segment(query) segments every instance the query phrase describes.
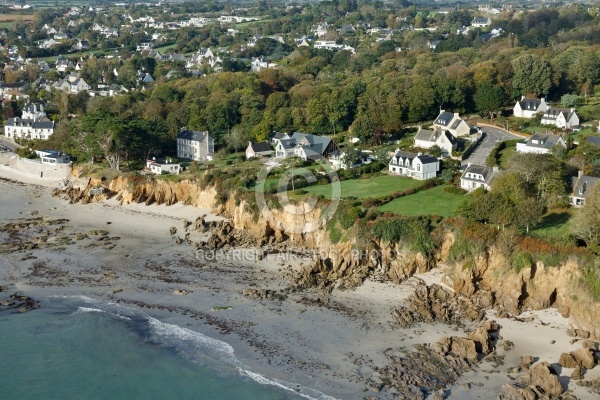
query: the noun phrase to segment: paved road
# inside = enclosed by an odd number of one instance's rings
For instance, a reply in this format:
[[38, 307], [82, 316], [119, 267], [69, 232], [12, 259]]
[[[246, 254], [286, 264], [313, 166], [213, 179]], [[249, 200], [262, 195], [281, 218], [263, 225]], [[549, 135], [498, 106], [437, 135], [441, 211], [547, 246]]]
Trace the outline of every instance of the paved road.
[[516, 139], [522, 139], [522, 137], [513, 134], [503, 129], [492, 127], [482, 127], [483, 132], [485, 132], [485, 137], [472, 154], [467, 159], [462, 161], [462, 165], [467, 165], [468, 163], [481, 165], [485, 165], [487, 157], [498, 142]]
[[19, 146], [15, 143], [1, 135], [0, 136], [0, 151], [4, 151], [8, 150], [14, 152]]

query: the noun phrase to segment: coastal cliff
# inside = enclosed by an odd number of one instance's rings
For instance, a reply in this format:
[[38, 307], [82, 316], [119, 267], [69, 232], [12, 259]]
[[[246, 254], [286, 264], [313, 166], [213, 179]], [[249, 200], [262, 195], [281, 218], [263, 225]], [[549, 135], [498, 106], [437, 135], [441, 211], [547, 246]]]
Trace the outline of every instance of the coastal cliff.
[[[88, 179], [86, 183], [67, 189], [66, 193], [72, 202], [93, 202], [112, 197], [123, 203], [167, 204], [184, 203], [200, 208], [206, 208], [229, 219], [231, 227], [251, 238], [242, 245], [277, 246], [277, 251], [300, 249], [315, 255], [293, 278], [298, 288], [314, 287], [327, 291], [359, 287], [368, 277], [400, 283], [417, 273], [427, 272], [439, 264], [445, 265], [445, 283], [457, 293], [483, 308], [497, 310], [502, 315], [517, 315], [528, 310], [540, 310], [555, 306], [563, 316], [568, 317], [583, 337], [600, 338], [600, 304], [582, 294], [577, 283], [581, 271], [576, 261], [569, 260], [557, 266], [549, 267], [538, 261], [518, 272], [510, 267], [510, 261], [503, 252], [493, 246], [469, 261], [450, 261], [449, 253], [455, 241], [455, 234], [446, 230], [439, 239], [436, 251], [428, 256], [402, 245], [377, 240], [351, 236], [343, 241], [333, 242], [325, 226], [310, 232], [286, 233], [285, 225], [302, 223], [319, 218], [320, 208], [309, 209], [304, 202], [288, 206], [296, 209], [270, 209], [271, 218], [267, 218], [256, 210], [252, 211], [252, 205], [233, 194], [220, 204], [215, 187], [191, 180], [173, 182], [145, 176], [132, 178], [120, 176], [109, 182], [103, 182], [99, 179]], [[90, 195], [91, 188], [101, 185], [107, 189], [102, 195]]]

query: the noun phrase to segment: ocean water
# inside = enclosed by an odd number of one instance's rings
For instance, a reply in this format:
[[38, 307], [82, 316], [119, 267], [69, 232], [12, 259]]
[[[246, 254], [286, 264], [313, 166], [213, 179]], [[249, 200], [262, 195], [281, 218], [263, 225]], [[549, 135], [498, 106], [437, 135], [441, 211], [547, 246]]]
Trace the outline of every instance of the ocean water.
[[142, 312], [113, 304], [85, 298], [54, 298], [44, 301], [41, 308], [24, 314], [0, 313], [0, 399], [138, 399], [151, 400], [155, 399], [250, 400], [292, 400], [305, 398], [328, 399], [324, 394], [307, 388], [298, 388], [293, 384], [269, 379], [250, 371], [236, 359], [232, 348], [226, 343], [188, 329], [164, 323]]

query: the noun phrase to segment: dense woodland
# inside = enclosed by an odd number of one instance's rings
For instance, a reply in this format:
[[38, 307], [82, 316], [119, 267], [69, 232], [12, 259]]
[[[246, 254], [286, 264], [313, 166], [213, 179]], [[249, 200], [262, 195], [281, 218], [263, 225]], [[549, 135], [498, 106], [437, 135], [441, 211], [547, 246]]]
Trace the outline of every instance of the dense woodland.
[[[84, 161], [102, 153], [93, 136], [110, 134], [115, 145], [125, 154], [124, 159], [141, 161], [151, 153], [173, 154], [175, 136], [181, 127], [210, 131], [219, 147], [238, 150], [249, 140], [263, 140], [272, 131], [304, 131], [316, 134], [338, 134], [346, 132], [361, 139], [363, 144], [378, 144], [391, 137], [400, 137], [404, 126], [433, 119], [441, 109], [467, 114], [478, 113], [482, 116], [491, 116], [514, 103], [523, 94], [545, 96], [558, 103], [563, 95], [574, 95], [585, 101], [600, 92], [600, 17], [591, 15], [585, 7], [574, 6], [512, 14], [493, 23], [507, 31], [504, 36], [481, 43], [477, 29], [468, 35], [450, 35], [435, 52], [423, 47], [432, 34], [421, 31], [397, 33], [393, 40], [377, 43], [361, 42], [355, 55], [349, 52], [294, 48], [264, 37], [252, 50], [253, 55], [276, 55], [280, 69], [265, 69], [257, 73], [243, 71], [214, 73], [198, 78], [188, 78], [184, 66], [135, 55], [125, 60], [90, 57], [83, 63], [82, 78], [94, 82], [102, 79], [132, 86], [137, 70], [150, 71], [157, 79], [153, 86], [114, 98], [89, 98], [84, 94], [73, 96], [57, 91], [52, 93], [31, 88], [31, 96], [51, 101], [54, 120], [58, 122], [57, 132], [52, 136], [52, 144]], [[395, 27], [400, 23], [395, 15], [374, 3], [367, 3], [358, 9], [355, 2], [322, 2], [302, 9], [270, 11], [272, 19], [255, 28], [265, 34], [276, 32], [308, 32], [311, 25], [325, 18], [337, 25], [367, 20], [372, 24]], [[213, 25], [203, 28], [181, 29], [175, 50], [219, 45], [223, 39], [223, 28]], [[438, 20], [416, 16], [407, 8], [397, 12], [398, 16], [416, 24], [446, 23], [456, 27], [472, 18], [470, 11], [436, 15]], [[18, 114], [18, 104], [4, 104], [4, 118]], [[181, 78], [165, 80], [166, 71], [178, 68]], [[35, 27], [53, 15], [36, 15]], [[239, 63], [225, 60], [225, 70]], [[108, 13], [95, 17], [102, 20], [113, 17]], [[399, 47], [411, 47], [409, 51], [395, 51]], [[4, 76], [7, 81], [19, 77]], [[111, 73], [118, 69], [118, 78]]]

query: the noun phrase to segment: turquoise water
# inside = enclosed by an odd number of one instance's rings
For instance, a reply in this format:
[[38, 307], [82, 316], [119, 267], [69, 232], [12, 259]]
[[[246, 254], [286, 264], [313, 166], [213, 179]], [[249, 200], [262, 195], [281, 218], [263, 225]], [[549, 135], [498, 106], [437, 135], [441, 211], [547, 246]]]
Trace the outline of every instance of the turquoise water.
[[[280, 383], [249, 372], [235, 357], [232, 348], [226, 343], [174, 325], [165, 324], [141, 312], [105, 303], [78, 302], [71, 299], [44, 300], [42, 308], [23, 314], [0, 313], [0, 397], [6, 399], [162, 399], [199, 399], [290, 400], [303, 398]], [[311, 393], [310, 398], [327, 398], [319, 393]]]

